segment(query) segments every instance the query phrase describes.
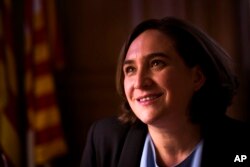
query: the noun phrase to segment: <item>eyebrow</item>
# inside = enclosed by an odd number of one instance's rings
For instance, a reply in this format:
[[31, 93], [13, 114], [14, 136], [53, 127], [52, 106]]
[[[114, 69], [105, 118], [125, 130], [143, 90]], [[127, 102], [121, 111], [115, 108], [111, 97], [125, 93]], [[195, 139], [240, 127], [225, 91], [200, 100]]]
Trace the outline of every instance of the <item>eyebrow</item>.
[[[163, 52], [154, 52], [156, 53], [151, 53], [147, 55], [145, 59], [149, 59], [149, 60], [154, 58], [157, 57], [161, 57], [169, 59], [171, 58], [165, 53]], [[127, 61], [125, 58], [123, 65], [129, 64], [133, 64], [134, 60], [130, 59], [132, 60], [128, 59]]]

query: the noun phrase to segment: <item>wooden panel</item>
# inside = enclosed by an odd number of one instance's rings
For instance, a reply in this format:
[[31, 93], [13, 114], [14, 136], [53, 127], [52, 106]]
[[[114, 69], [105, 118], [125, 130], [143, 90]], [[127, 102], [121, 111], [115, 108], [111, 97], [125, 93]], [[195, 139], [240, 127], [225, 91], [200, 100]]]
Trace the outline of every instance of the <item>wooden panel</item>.
[[67, 1], [61, 2], [62, 12], [61, 11], [65, 39], [66, 65], [66, 69], [64, 73], [63, 88], [63, 102], [65, 107], [64, 110], [64, 120], [66, 128], [66, 134], [68, 138], [72, 153], [73, 161], [79, 163], [80, 157], [85, 141], [87, 132], [91, 124], [98, 119], [112, 115], [117, 114], [119, 107], [119, 99], [116, 93], [115, 86], [115, 74], [117, 59], [121, 47], [128, 33], [130, 25], [130, 14], [128, 13], [129, 5], [129, 1], [116, 1], [110, 2], [103, 0], [83, 0]]

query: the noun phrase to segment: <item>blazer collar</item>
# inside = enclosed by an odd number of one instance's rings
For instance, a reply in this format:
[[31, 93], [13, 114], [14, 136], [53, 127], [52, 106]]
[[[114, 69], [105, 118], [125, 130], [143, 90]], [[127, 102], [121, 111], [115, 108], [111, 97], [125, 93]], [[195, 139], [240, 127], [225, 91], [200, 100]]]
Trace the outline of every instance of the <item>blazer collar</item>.
[[147, 130], [147, 126], [144, 124], [140, 122], [136, 122], [130, 129], [125, 140], [118, 165], [118, 167], [137, 167], [139, 166], [142, 152], [146, 136], [148, 132]]

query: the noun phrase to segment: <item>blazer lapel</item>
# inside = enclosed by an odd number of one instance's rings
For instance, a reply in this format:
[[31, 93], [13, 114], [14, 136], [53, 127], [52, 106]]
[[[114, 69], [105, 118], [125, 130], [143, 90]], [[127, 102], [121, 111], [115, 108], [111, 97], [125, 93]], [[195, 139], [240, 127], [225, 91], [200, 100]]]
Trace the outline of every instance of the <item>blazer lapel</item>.
[[129, 131], [125, 140], [118, 165], [118, 167], [138, 167], [140, 163], [142, 151], [143, 149], [145, 139], [148, 132], [147, 129], [146, 125], [140, 122], [138, 122], [133, 125]]

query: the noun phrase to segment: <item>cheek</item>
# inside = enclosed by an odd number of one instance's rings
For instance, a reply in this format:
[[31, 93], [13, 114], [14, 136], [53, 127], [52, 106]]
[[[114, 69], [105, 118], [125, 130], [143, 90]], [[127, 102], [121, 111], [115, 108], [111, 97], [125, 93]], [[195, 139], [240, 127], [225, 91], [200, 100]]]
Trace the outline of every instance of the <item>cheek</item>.
[[180, 101], [185, 100], [183, 101], [188, 101], [190, 100], [194, 90], [193, 89], [192, 83], [190, 77], [187, 77], [190, 75], [184, 75], [177, 73], [175, 74], [177, 75], [169, 75], [169, 76], [167, 79], [166, 77], [165, 88], [168, 89], [168, 93], [169, 92], [171, 97]]
[[128, 99], [129, 95], [130, 94], [132, 85], [131, 82], [130, 83], [128, 79], [124, 79], [124, 91], [127, 99]]
[[177, 87], [181, 85], [182, 86], [186, 84], [189, 84], [190, 76], [187, 74], [174, 68], [168, 68], [168, 70], [165, 70], [164, 73], [163, 72], [159, 78], [158, 76], [158, 81], [160, 82], [167, 87]]
[[156, 77], [154, 78], [155, 82], [159, 84], [162, 87], [166, 89], [170, 88], [174, 85], [175, 85], [176, 76], [169, 70], [167, 70], [165, 71]]
[[178, 97], [179, 96], [185, 96], [185, 93], [188, 93], [186, 89], [190, 88], [188, 87], [189, 83], [185, 80], [183, 76], [176, 72], [176, 71], [173, 70], [169, 71], [171, 70], [167, 71], [160, 77], [158, 77], [158, 81], [157, 81], [160, 87], [162, 87], [166, 92], [167, 98], [170, 99], [174, 98], [174, 99]]

